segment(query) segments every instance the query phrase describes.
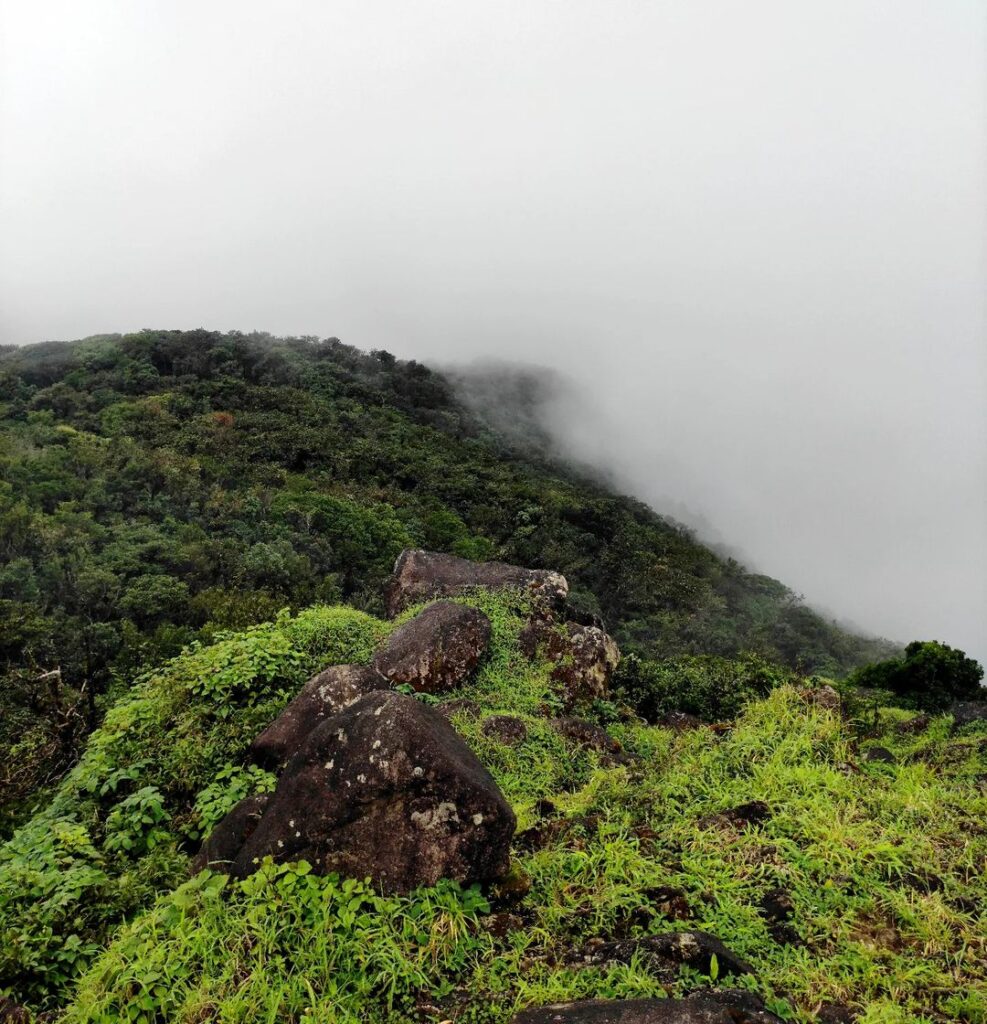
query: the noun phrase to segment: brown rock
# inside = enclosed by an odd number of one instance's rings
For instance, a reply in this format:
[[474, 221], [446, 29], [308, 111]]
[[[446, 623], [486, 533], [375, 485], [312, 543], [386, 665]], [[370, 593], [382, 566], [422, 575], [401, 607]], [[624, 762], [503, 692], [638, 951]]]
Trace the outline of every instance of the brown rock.
[[26, 1008], [15, 1003], [7, 997], [0, 996], [0, 1024], [29, 1024], [32, 1018], [31, 1014]]
[[762, 801], [751, 801], [723, 811], [705, 816], [697, 821], [701, 827], [724, 826], [732, 826], [738, 828], [743, 828], [753, 825], [760, 825], [770, 819], [772, 812], [770, 806]]
[[576, 961], [594, 965], [621, 963], [629, 964], [634, 957], [639, 957], [652, 974], [670, 979], [676, 977], [680, 966], [684, 965], [708, 975], [712, 966], [712, 957], [716, 956], [719, 976], [752, 974], [752, 966], [728, 949], [719, 939], [703, 931], [689, 930], [612, 942], [599, 942], [588, 944]]
[[249, 748], [248, 757], [261, 766], [275, 770], [284, 764], [300, 747], [305, 737], [321, 722], [342, 710], [361, 696], [374, 690], [387, 688], [389, 683], [370, 667], [351, 665], [340, 665], [326, 669], [310, 679], [274, 722], [257, 737]]
[[568, 593], [568, 583], [561, 574], [548, 570], [527, 569], [499, 562], [476, 563], [450, 555], [409, 548], [401, 554], [395, 564], [392, 577], [385, 589], [384, 599], [388, 615], [393, 617], [412, 604], [440, 597], [459, 596], [475, 588], [494, 589], [516, 587], [527, 591], [539, 607], [562, 610]]
[[680, 711], [671, 711], [658, 718], [654, 724], [659, 727], [669, 729], [678, 732], [684, 732], [704, 727], [701, 718], [689, 713]]
[[232, 863], [259, 823], [270, 798], [270, 794], [259, 794], [244, 798], [212, 830], [192, 863], [192, 872], [197, 873], [206, 867], [212, 867], [219, 871], [229, 871]]
[[836, 689], [828, 684], [820, 687], [809, 687], [801, 690], [800, 695], [805, 703], [812, 704], [829, 710], [840, 711], [842, 707], [842, 698]]
[[576, 1003], [551, 1005], [522, 1011], [513, 1018], [512, 1024], [781, 1024], [781, 1019], [765, 1010], [763, 1002], [751, 993], [729, 990], [704, 990], [679, 999], [590, 1000]]
[[444, 718], [411, 696], [378, 690], [363, 697], [313, 730], [286, 768], [260, 822], [235, 859], [232, 874], [241, 877], [250, 874], [262, 857], [269, 856], [280, 862], [307, 860], [316, 872], [368, 877], [388, 891], [405, 891], [449, 877], [464, 884], [501, 878], [507, 870], [516, 817], [490, 775]]
[[570, 706], [608, 696], [610, 679], [620, 660], [619, 649], [615, 641], [601, 628], [568, 621], [561, 629], [547, 619], [535, 619], [528, 623], [520, 637], [521, 650], [529, 657], [541, 656], [554, 663], [552, 678], [559, 686], [566, 704]]
[[485, 719], [481, 726], [483, 734], [498, 741], [504, 745], [513, 746], [523, 742], [527, 737], [527, 728], [522, 720], [513, 716], [503, 715], [494, 715]]
[[418, 692], [437, 693], [453, 689], [463, 682], [474, 670], [489, 644], [491, 633], [490, 621], [477, 609], [441, 600], [429, 606], [418, 615], [397, 629], [374, 656], [372, 667], [392, 685], [408, 684]]
[[624, 752], [621, 744], [600, 726], [587, 720], [575, 717], [562, 717], [551, 720], [550, 725], [563, 737], [581, 746], [603, 753], [611, 763], [626, 763], [633, 759]]

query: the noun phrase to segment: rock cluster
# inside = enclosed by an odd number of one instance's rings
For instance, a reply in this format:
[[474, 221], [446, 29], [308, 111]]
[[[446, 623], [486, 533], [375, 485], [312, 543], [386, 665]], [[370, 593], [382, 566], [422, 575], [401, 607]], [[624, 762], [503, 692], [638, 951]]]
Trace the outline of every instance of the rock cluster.
[[[410, 549], [399, 556], [384, 598], [391, 616], [417, 602], [439, 598], [393, 632], [366, 666], [332, 665], [308, 681], [280, 715], [252, 742], [247, 755], [257, 764], [281, 774], [273, 794], [245, 798], [216, 827], [201, 848], [194, 866], [214, 865], [240, 877], [250, 874], [266, 856], [278, 861], [307, 860], [316, 871], [369, 877], [385, 889], [400, 892], [447, 877], [465, 883], [496, 880], [505, 874], [516, 820], [494, 781], [448, 722], [451, 704], [444, 715], [393, 689], [408, 686], [420, 693], [437, 694], [456, 689], [475, 671], [491, 643], [491, 624], [482, 611], [444, 599], [481, 588], [520, 587], [530, 598], [533, 611], [525, 643], [532, 657], [545, 646], [568, 704], [606, 695], [609, 678], [619, 656], [615, 643], [598, 627], [556, 620], [563, 613], [569, 585], [561, 574], [495, 563], [474, 563], [447, 555]], [[485, 733], [508, 745], [524, 742], [527, 733], [522, 721], [496, 715], [484, 725]], [[586, 722], [571, 738], [618, 756], [620, 746]]]
[[[450, 556], [415, 550], [401, 554], [385, 596], [391, 616], [424, 599], [434, 602], [395, 630], [366, 666], [334, 665], [314, 676], [248, 749], [251, 760], [280, 774], [274, 793], [246, 797], [213, 829], [196, 858], [195, 869], [213, 865], [239, 878], [252, 874], [267, 857], [279, 862], [306, 860], [316, 872], [370, 878], [385, 891], [403, 892], [447, 878], [461, 883], [494, 882], [493, 897], [502, 908], [523, 899], [531, 880], [510, 866], [510, 849], [516, 826], [514, 813], [492, 777], [452, 727], [453, 714], [479, 715], [479, 705], [460, 695], [434, 709], [395, 687], [436, 695], [458, 689], [480, 663], [491, 641], [491, 623], [481, 611], [446, 599], [482, 587], [518, 587], [530, 594], [532, 613], [520, 639], [523, 653], [549, 660], [560, 697], [568, 708], [605, 697], [620, 651], [599, 623], [585, 624], [565, 619], [566, 581], [560, 574], [494, 563], [476, 564]], [[702, 992], [683, 999], [594, 1001], [523, 1011], [513, 1024], [772, 1024], [777, 1021], [754, 996], [737, 992]], [[708, 975], [715, 960], [722, 974], [747, 974], [751, 967], [707, 932], [685, 931], [613, 942], [592, 941], [572, 961], [596, 965], [645, 960], [656, 977], [672, 979], [683, 964]], [[551, 726], [571, 744], [596, 750], [606, 763], [627, 763], [632, 759], [603, 728], [585, 719], [568, 714], [550, 720]], [[560, 819], [550, 801], [542, 801], [538, 812], [549, 820], [519, 837], [519, 845], [536, 848], [543, 837], [571, 828], [596, 829], [594, 818]], [[529, 734], [522, 718], [493, 714], [480, 724], [483, 735], [509, 747], [525, 743]], [[718, 816], [732, 822], [758, 820], [770, 809], [753, 803]], [[504, 911], [493, 923], [506, 928], [521, 921]]]

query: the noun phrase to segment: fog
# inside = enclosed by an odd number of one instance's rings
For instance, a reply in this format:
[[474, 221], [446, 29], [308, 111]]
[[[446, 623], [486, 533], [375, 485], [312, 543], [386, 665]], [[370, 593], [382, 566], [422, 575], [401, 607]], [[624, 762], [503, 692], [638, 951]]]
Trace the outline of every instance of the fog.
[[356, 345], [443, 364], [494, 358], [554, 367], [573, 382], [550, 407], [550, 427], [565, 450], [612, 473], [631, 492], [698, 527], [837, 616], [894, 639], [939, 638], [987, 659], [987, 347], [985, 230], [987, 7], [979, 0], [864, 0], [612, 2], [252, 2], [1, 2], [0, 32], [0, 341], [20, 343], [150, 327], [203, 327], [337, 336]]

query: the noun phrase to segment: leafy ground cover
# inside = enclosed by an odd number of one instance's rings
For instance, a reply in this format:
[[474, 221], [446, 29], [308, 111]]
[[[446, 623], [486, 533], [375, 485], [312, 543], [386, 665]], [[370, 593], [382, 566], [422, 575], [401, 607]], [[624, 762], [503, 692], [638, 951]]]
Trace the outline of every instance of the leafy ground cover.
[[[512, 876], [490, 892], [444, 884], [403, 896], [381, 896], [363, 881], [315, 877], [305, 865], [268, 865], [244, 883], [206, 872], [188, 879], [189, 854], [201, 834], [245, 793], [271, 785], [270, 776], [242, 767], [243, 750], [309, 672], [332, 661], [364, 661], [390, 625], [346, 608], [315, 608], [189, 651], [146, 678], [112, 711], [53, 800], [0, 850], [0, 981], [15, 997], [68, 1022], [187, 1022], [506, 1021], [516, 1007], [574, 998], [658, 995], [725, 983], [753, 988], [784, 1018], [811, 1022], [824, 1001], [851, 1005], [865, 1024], [987, 1020], [985, 742], [982, 726], [953, 733], [947, 716], [914, 730], [910, 712], [849, 704], [851, 719], [807, 699], [800, 686], [783, 684], [749, 703], [729, 726], [678, 733], [648, 725], [611, 703], [591, 709], [633, 757], [623, 765], [563, 740], [548, 722], [558, 706], [546, 665], [528, 662], [517, 649], [523, 611], [509, 595], [475, 597], [495, 626], [492, 653], [460, 695], [478, 707], [458, 713], [454, 722], [512, 801], [520, 820]], [[587, 963], [585, 954], [599, 942], [686, 928], [710, 931], [755, 967], [752, 976], [726, 979], [715, 962], [705, 975], [684, 968], [674, 979], [655, 972], [641, 955], [625, 963]], [[481, 730], [486, 713], [512, 714], [526, 722], [527, 739], [505, 748]], [[765, 895], [784, 890], [791, 907], [786, 933], [764, 914]], [[729, 812], [755, 800], [767, 807], [749, 824]], [[890, 751], [891, 762], [867, 758], [876, 744]]]

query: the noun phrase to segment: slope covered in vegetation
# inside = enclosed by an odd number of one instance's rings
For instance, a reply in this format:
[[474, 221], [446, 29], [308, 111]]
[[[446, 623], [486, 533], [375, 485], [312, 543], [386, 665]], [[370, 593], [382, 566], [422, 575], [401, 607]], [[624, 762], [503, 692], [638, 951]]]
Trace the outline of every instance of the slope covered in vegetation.
[[[420, 545], [464, 555], [560, 569], [575, 586], [574, 602], [586, 615], [601, 613], [625, 651], [650, 659], [697, 654], [730, 657], [748, 651], [779, 664], [838, 674], [888, 651], [885, 645], [848, 635], [807, 608], [783, 585], [712, 553], [683, 528], [563, 467], [503, 443], [459, 403], [448, 381], [419, 364], [399, 362], [385, 352], [362, 354], [336, 341], [205, 332], [149, 331], [0, 352], [0, 742], [11, 752], [0, 768], [0, 813], [21, 814], [26, 800], [65, 771], [105, 709], [144, 670], [192, 642], [271, 618], [282, 608], [343, 600], [370, 613], [379, 611], [379, 584], [402, 547]], [[537, 381], [511, 393], [537, 404]]]
[[[334, 661], [364, 662], [393, 625], [345, 607], [318, 607], [193, 648], [138, 682], [107, 717], [51, 803], [0, 850], [0, 989], [62, 1021], [188, 1022], [507, 1021], [515, 1008], [575, 998], [673, 994], [711, 985], [751, 988], [782, 1018], [812, 1022], [825, 1002], [849, 1007], [865, 1022], [984, 1021], [987, 1010], [987, 930], [982, 914], [985, 888], [985, 736], [982, 723], [951, 734], [949, 717], [913, 722], [910, 713], [870, 708], [855, 719], [781, 678], [767, 697], [750, 702], [731, 726], [678, 732], [645, 724], [620, 706], [620, 694], [590, 710], [630, 754], [619, 762], [560, 736], [546, 717], [559, 703], [547, 663], [522, 656], [518, 641], [527, 611], [519, 597], [506, 593], [461, 599], [481, 607], [494, 626], [491, 648], [474, 679], [444, 699], [464, 698], [453, 723], [493, 775], [519, 816], [511, 876], [488, 891], [445, 883], [402, 896], [383, 896], [360, 880], [315, 877], [304, 865], [270, 865], [240, 883], [206, 871], [189, 880], [189, 851], [243, 795], [270, 787], [272, 777], [243, 765], [247, 745], [312, 671]], [[650, 962], [643, 948], [626, 955], [605, 944], [684, 929], [712, 932], [752, 971], [731, 978], [729, 962], [667, 972]], [[522, 742], [506, 747], [481, 727], [490, 713], [515, 715], [527, 728]], [[879, 740], [893, 760], [867, 759], [866, 750]]]

